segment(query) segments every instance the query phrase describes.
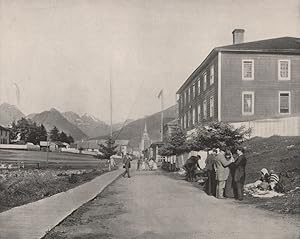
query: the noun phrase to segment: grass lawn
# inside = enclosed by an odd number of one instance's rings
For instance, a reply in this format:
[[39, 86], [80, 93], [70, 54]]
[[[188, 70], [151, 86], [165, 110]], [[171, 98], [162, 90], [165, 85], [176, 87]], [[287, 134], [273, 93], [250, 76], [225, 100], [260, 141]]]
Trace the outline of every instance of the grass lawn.
[[89, 181], [98, 176], [104, 173], [108, 170], [107, 160], [100, 160], [88, 155], [81, 155], [65, 153], [59, 153], [49, 152], [47, 164], [47, 152], [25, 151], [4, 151], [0, 150], [0, 163], [9, 163], [15, 165], [22, 160], [25, 165], [25, 169], [0, 169], [0, 212], [11, 208], [41, 199], [72, 188]]
[[247, 166], [246, 170], [247, 174], [246, 179], [246, 183], [250, 183], [259, 179], [260, 173], [259, 173], [262, 168], [266, 168], [269, 170], [274, 170], [278, 175], [281, 174], [285, 181], [285, 188], [286, 192], [284, 196], [271, 198], [255, 198], [248, 195], [245, 199], [245, 203], [253, 203], [260, 207], [281, 213], [290, 214], [300, 214], [300, 146], [300, 137], [289, 137], [273, 136], [267, 139], [263, 138], [254, 138], [245, 143], [248, 150], [247, 157]]

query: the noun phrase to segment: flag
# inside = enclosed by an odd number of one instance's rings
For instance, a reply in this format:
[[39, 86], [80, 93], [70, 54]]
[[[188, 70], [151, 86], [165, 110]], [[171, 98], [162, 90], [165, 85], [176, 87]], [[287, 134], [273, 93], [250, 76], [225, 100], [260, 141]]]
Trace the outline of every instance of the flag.
[[159, 98], [161, 97], [163, 93], [163, 89], [161, 89], [158, 95], [158, 99]]

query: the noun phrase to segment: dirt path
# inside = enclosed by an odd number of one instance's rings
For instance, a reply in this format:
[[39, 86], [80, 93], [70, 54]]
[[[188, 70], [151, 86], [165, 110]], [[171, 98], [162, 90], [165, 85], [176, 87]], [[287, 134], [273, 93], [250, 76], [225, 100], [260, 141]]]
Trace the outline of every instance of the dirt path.
[[175, 180], [165, 176], [160, 172], [134, 172], [132, 179], [121, 178], [109, 187], [98, 197], [94, 201], [87, 203], [47, 235], [46, 239], [75, 238], [98, 238], [118, 238], [126, 239], [132, 238], [143, 239], [147, 238], [151, 239], [168, 238], [172, 239], [199, 238], [219, 238], [226, 239], [241, 238], [245, 239], [268, 238], [276, 239], [293, 238], [300, 238], [300, 221], [292, 218], [253, 208], [253, 207], [230, 200], [221, 200], [208, 196], [185, 181]]

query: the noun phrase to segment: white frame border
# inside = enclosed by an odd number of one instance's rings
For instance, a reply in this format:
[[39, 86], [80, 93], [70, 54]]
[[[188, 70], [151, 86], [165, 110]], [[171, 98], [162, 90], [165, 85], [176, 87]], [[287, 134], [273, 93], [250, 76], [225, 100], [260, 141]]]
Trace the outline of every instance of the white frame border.
[[[291, 60], [289, 59], [278, 59], [278, 69], [277, 67], [278, 75], [278, 80], [281, 81], [290, 81], [291, 79]], [[282, 61], [287, 61], [288, 63], [288, 77], [286, 78], [282, 78], [280, 75], [280, 62]]]
[[[281, 115], [290, 115], [291, 113], [291, 91], [279, 91], [278, 94], [278, 113]], [[287, 113], [281, 113], [280, 110], [280, 94], [282, 93], [288, 93], [289, 95], [289, 112]]]
[[[242, 62], [242, 80], [248, 81], [249, 80], [254, 80], [254, 60], [252, 59], [243, 59]], [[244, 78], [244, 62], [248, 61], [246, 62], [252, 62], [252, 77], [250, 78]]]
[[[245, 116], [254, 115], [255, 107], [255, 95], [254, 91], [242, 91], [242, 115]], [[252, 105], [252, 111], [250, 112], [245, 112], [244, 109], [244, 95], [250, 95], [248, 94], [252, 95], [253, 104]]]

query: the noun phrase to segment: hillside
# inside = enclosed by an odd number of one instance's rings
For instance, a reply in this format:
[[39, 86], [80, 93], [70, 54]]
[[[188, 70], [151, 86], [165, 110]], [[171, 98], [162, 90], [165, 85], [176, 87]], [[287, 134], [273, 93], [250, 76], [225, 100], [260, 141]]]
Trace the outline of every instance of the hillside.
[[295, 137], [279, 136], [274, 136], [267, 138], [256, 137], [244, 143], [247, 149], [246, 183], [251, 183], [256, 181], [260, 176], [260, 170], [265, 167], [269, 170], [273, 170], [281, 177], [286, 193], [286, 195], [282, 197], [266, 198], [260, 198], [246, 197], [245, 203], [254, 203], [258, 206], [282, 213], [292, 213], [290, 214], [300, 213], [300, 158], [300, 136]]
[[[134, 147], [138, 147], [141, 140], [141, 136], [144, 129], [145, 121], [144, 117], [131, 122], [123, 127], [123, 129], [114, 132], [113, 135], [118, 139], [126, 139], [130, 140], [130, 146]], [[146, 117], [147, 127], [150, 138], [153, 141], [159, 141], [160, 139], [161, 112], [159, 112], [152, 115]], [[164, 123], [170, 122], [172, 120], [176, 118], [176, 105], [174, 105], [165, 110], [164, 111]], [[101, 139], [106, 137], [97, 137], [93, 139]]]
[[55, 125], [60, 131], [63, 131], [68, 134], [72, 135], [75, 141], [76, 140], [80, 140], [84, 138], [87, 138], [87, 135], [81, 130], [76, 126], [68, 121], [60, 112], [55, 109], [51, 109], [50, 111], [45, 111], [38, 114], [34, 114], [32, 118], [31, 119], [37, 123], [39, 124], [43, 124], [47, 130], [51, 130]]
[[10, 125], [13, 121], [16, 121], [23, 117], [24, 117], [24, 115], [16, 106], [8, 104], [9, 103], [4, 103], [0, 105], [0, 125], [6, 126]]

